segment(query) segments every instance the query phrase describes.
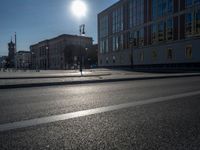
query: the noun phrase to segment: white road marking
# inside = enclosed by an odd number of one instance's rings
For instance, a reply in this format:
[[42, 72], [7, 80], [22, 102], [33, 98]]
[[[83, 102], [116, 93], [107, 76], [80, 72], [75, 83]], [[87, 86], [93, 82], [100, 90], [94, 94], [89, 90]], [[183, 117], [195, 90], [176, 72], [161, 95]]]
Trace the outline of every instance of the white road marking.
[[113, 111], [116, 110], [132, 107], [142, 105], [154, 103], [167, 101], [179, 98], [183, 98], [185, 97], [199, 95], [200, 93], [200, 91], [194, 91], [196, 92], [192, 92], [181, 94], [180, 94], [169, 96], [164, 97], [154, 98], [147, 100], [138, 101], [134, 102], [126, 103], [115, 105], [103, 107], [92, 109], [80, 111], [69, 113], [58, 115], [51, 116], [47, 117], [38, 118], [29, 120], [22, 121], [10, 123], [0, 125], [0, 132], [17, 129], [29, 127], [38, 125], [56, 122], [70, 119], [75, 118], [86, 116], [96, 114]]

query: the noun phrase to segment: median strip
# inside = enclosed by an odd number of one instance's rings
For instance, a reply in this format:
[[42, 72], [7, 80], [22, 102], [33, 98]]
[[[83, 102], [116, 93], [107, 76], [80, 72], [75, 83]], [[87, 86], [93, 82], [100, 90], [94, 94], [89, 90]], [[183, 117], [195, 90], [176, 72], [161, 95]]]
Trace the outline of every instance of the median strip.
[[164, 97], [154, 98], [147, 100], [138, 101], [134, 102], [126, 103], [115, 105], [97, 108], [86, 110], [69, 113], [57, 115], [46, 117], [39, 118], [28, 120], [10, 123], [0, 125], [0, 132], [6, 131], [23, 128], [40, 125], [43, 124], [51, 123], [55, 122], [62, 121], [75, 118], [97, 114], [108, 112], [121, 109], [143, 105], [154, 103], [162, 102], [171, 100], [181, 98], [198, 95], [200, 94], [200, 91], [194, 91], [196, 92], [192, 92], [180, 94], [169, 96]]

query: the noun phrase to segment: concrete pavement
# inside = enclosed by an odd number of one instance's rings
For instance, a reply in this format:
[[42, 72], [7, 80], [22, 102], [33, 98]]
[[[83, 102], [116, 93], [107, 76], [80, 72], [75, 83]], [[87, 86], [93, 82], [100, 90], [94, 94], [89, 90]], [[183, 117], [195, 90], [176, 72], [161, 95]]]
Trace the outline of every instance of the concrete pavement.
[[83, 76], [81, 76], [79, 71], [48, 71], [34, 72], [34, 73], [27, 71], [29, 72], [22, 72], [12, 73], [8, 72], [1, 74], [0, 72], [0, 89], [17, 88], [29, 87], [46, 86], [65, 85], [78, 84], [93, 83], [112, 82], [123, 81], [142, 80], [155, 79], [159, 79], [179, 77], [185, 77], [200, 76], [200, 73], [157, 73], [139, 72], [135, 72], [127, 70], [123, 70], [103, 69], [93, 69], [89, 70], [85, 70], [83, 73]]

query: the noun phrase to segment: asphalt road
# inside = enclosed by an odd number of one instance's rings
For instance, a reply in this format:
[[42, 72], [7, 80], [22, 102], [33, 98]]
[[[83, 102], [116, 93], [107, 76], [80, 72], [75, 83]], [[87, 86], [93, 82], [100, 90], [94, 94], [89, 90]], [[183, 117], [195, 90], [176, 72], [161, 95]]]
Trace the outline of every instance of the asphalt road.
[[[48, 119], [44, 117], [58, 118], [59, 115], [86, 110], [95, 109], [94, 113], [90, 115], [85, 114], [81, 116], [44, 124], [40, 123], [34, 126], [34, 120], [32, 126], [3, 131], [0, 132], [0, 150], [6, 149], [10, 150], [15, 149], [35, 149], [33, 150], [45, 149], [126, 149], [169, 150], [183, 149], [199, 150], [200, 144], [200, 94], [187, 94], [193, 92], [200, 91], [200, 77], [192, 77], [190, 78], [181, 78], [124, 82], [93, 84], [88, 84], [69, 86], [56, 86], [50, 87], [4, 90], [0, 90], [0, 126], [18, 122], [29, 121], [40, 118]], [[118, 109], [97, 113], [97, 108], [108, 108], [114, 107]], [[130, 107], [122, 108], [116, 107], [125, 104], [131, 104]], [[165, 101], [154, 101], [165, 98]]]

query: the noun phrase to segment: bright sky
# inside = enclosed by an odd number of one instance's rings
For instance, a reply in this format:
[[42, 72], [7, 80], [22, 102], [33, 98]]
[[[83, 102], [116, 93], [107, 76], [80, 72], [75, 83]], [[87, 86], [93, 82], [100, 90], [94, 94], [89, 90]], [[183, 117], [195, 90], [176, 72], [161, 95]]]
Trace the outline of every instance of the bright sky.
[[86, 3], [88, 10], [87, 15], [81, 19], [77, 19], [73, 14], [70, 7], [73, 0], [0, 0], [0, 55], [7, 55], [8, 51], [7, 44], [10, 40], [12, 35], [14, 39], [14, 33], [17, 32], [18, 40], [18, 50], [29, 50], [29, 46], [38, 42], [45, 39], [52, 38], [61, 34], [78, 34], [79, 25], [83, 23], [86, 24], [86, 36], [90, 36], [94, 38], [94, 42], [97, 42], [97, 14], [109, 6], [118, 1], [119, 0], [81, 0]]

